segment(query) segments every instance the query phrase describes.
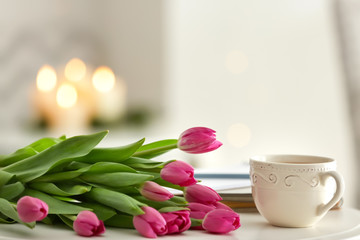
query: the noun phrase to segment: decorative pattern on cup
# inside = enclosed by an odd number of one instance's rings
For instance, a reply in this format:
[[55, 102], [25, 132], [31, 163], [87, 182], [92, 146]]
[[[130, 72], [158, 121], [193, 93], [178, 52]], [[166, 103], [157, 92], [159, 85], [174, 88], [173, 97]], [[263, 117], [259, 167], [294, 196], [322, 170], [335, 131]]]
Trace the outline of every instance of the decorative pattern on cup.
[[300, 180], [305, 183], [309, 185], [309, 186], [313, 188], [317, 187], [320, 183], [320, 179], [318, 175], [314, 176], [310, 181], [298, 175], [289, 175], [284, 178], [284, 182], [286, 187], [293, 187], [296, 181], [296, 179]]
[[271, 173], [267, 176], [265, 176], [259, 173], [253, 173], [251, 176], [252, 183], [255, 184], [257, 183], [259, 177], [265, 181], [271, 184], [276, 184], [278, 179], [277, 175], [273, 173]]
[[304, 183], [310, 187], [315, 188], [319, 186], [321, 181], [319, 175], [313, 175], [309, 177], [306, 178], [300, 175], [294, 174], [287, 175], [283, 176], [278, 176], [277, 174], [273, 173], [266, 174], [262, 174], [258, 172], [255, 172], [251, 173], [251, 181], [253, 186], [259, 185], [258, 184], [259, 179], [262, 179], [262, 183], [259, 184], [264, 184], [263, 187], [268, 186], [270, 187], [275, 185], [286, 188], [295, 188], [297, 187], [299, 183]]

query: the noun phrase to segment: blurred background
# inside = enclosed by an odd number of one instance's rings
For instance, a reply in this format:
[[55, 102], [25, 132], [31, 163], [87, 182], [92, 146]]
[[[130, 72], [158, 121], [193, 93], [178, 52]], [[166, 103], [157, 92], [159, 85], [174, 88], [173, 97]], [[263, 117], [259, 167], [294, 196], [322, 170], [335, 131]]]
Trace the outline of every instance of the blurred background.
[[41, 137], [80, 134], [109, 129], [110, 133], [101, 145], [118, 147], [146, 136], [147, 142], [168, 138], [177, 138], [184, 129], [196, 126], [206, 126], [216, 130], [218, 139], [225, 144], [215, 152], [191, 156], [176, 151], [166, 156], [187, 161], [199, 168], [242, 169], [252, 154], [302, 154], [328, 156], [338, 160], [338, 169], [344, 176], [346, 183], [345, 205], [360, 208], [358, 151], [360, 132], [360, 72], [357, 66], [360, 61], [360, 2], [353, 0], [255, 0], [251, 1], [239, 0], [218, 1], [214, 0], [173, 1], [115, 0], [52, 0], [16, 0], [10, 1], [0, 0], [0, 154], [7, 154]]

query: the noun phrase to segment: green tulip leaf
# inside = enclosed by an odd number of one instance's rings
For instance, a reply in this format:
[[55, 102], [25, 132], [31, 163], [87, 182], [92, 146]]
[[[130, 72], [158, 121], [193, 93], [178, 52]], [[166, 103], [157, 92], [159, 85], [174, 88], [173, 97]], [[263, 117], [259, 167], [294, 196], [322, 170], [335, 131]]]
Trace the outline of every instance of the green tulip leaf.
[[133, 198], [125, 194], [118, 192], [102, 188], [93, 188], [90, 192], [85, 194], [85, 196], [98, 202], [102, 204], [113, 208], [119, 211], [132, 215], [137, 215], [144, 214], [144, 213], [141, 208], [141, 207], [146, 205], [145, 204], [140, 202]]
[[82, 135], [69, 138], [57, 144], [50, 147], [36, 155], [30, 157], [23, 160], [19, 162], [14, 163], [8, 166], [3, 168], [3, 170], [16, 175], [19, 180], [23, 182], [28, 182], [46, 173], [50, 169], [52, 165], [64, 159], [70, 162], [71, 158], [83, 156], [89, 153], [103, 138], [109, 132], [107, 131], [101, 132], [89, 135]]
[[104, 221], [108, 219], [109, 219], [117, 214], [116, 212], [117, 211], [112, 208], [98, 203], [90, 202], [84, 202], [80, 204], [83, 207], [89, 208], [93, 210], [93, 211], [97, 216], [100, 220]]
[[11, 224], [16, 222], [17, 221], [11, 220], [7, 220], [0, 217], [0, 223]]
[[155, 176], [155, 179], [153, 181], [157, 183], [162, 186], [175, 189], [182, 191], [184, 191], [184, 187], [182, 187], [178, 185], [176, 185], [162, 179], [163, 178], [158, 177], [156, 178]]
[[[35, 182], [55, 182], [74, 179], [84, 173], [95, 174], [113, 172], [131, 172], [135, 173], [137, 171], [132, 168], [125, 165], [119, 163], [107, 162], [99, 162], [91, 165], [89, 164], [84, 164], [76, 162], [72, 162], [67, 169], [75, 169], [77, 170], [52, 173], [48, 173], [32, 181]], [[77, 167], [83, 167], [78, 169]]]
[[52, 197], [65, 202], [74, 203], [78, 204], [82, 202], [78, 200], [73, 198], [61, 196], [52, 196]]
[[72, 229], [73, 229], [73, 220], [72, 220], [65, 215], [64, 215], [58, 214], [60, 215], [57, 215], [65, 225], [66, 225]]
[[64, 171], [73, 171], [86, 168], [89, 167], [91, 167], [91, 164], [88, 163], [80, 162], [73, 161], [69, 163], [64, 167]]
[[120, 172], [116, 172], [114, 173], [108, 173], [98, 174], [86, 173], [81, 175], [80, 178], [81, 179], [86, 182], [94, 183], [104, 185], [115, 188], [129, 186], [142, 183], [149, 180], [153, 179], [152, 175], [141, 174], [137, 173]]
[[164, 207], [158, 210], [158, 211], [163, 213], [168, 212], [183, 211], [183, 210], [188, 211], [190, 211], [190, 209], [185, 207], [179, 207], [175, 206], [177, 207]]
[[1, 188], [0, 189], [0, 198], [5, 198], [3, 199], [11, 200], [16, 197], [20, 195], [25, 189], [24, 185], [20, 182], [16, 182], [16, 183], [9, 184], [4, 186]]
[[138, 149], [134, 155], [133, 154], [134, 157], [151, 158], [161, 155], [173, 149], [176, 149], [178, 140], [176, 139], [166, 139], [168, 140], [164, 140], [158, 141], [144, 145]]
[[90, 167], [85, 167], [87, 168], [83, 168], [73, 171], [69, 171], [54, 173], [46, 174], [40, 177], [33, 180], [32, 182], [56, 182], [68, 180], [72, 180], [79, 176], [83, 173], [87, 171]]
[[0, 156], [0, 167], [6, 166], [19, 161], [27, 158], [37, 154], [54, 145], [64, 140], [66, 138], [63, 137], [59, 138], [43, 138], [38, 140], [23, 148], [19, 149], [15, 152], [11, 154], [7, 155], [4, 155]]
[[14, 174], [9, 173], [5, 171], [0, 170], [0, 187], [4, 186], [7, 183], [14, 177]]
[[108, 173], [117, 172], [127, 172], [136, 173], [136, 170], [126, 165], [120, 163], [108, 162], [99, 162], [94, 164], [85, 172], [88, 174]]
[[52, 195], [63, 196], [67, 196], [80, 195], [84, 193], [88, 192], [91, 190], [91, 186], [83, 185], [79, 185], [69, 182], [71, 183], [60, 183], [56, 185], [54, 183], [40, 182], [36, 182], [34, 183], [30, 183], [29, 186], [30, 188], [38, 190], [46, 193]]
[[187, 205], [188, 204], [181, 205], [169, 200], [165, 201], [153, 201], [146, 198], [142, 196], [133, 196], [133, 198], [134, 198], [140, 202], [141, 202], [156, 209], [161, 209], [167, 207], [186, 207]]
[[178, 196], [174, 196], [170, 199], [168, 200], [172, 202], [173, 202], [179, 205], [187, 205], [188, 203], [185, 199], [184, 197]]
[[48, 215], [43, 219], [42, 218], [41, 222], [48, 225], [52, 225], [56, 222], [57, 218], [57, 216], [55, 215]]
[[150, 159], [135, 157], [131, 157], [122, 163], [133, 168], [138, 169], [153, 169], [158, 168], [159, 170], [157, 171], [159, 171], [167, 164], [176, 160], [172, 160], [165, 162], [160, 162], [154, 161]]
[[134, 143], [124, 146], [109, 148], [95, 148], [86, 155], [84, 156], [73, 159], [75, 161], [91, 163], [102, 162], [106, 161], [107, 162], [121, 162], [127, 159], [133, 155], [138, 149], [140, 147], [141, 147], [145, 139], [142, 139]]

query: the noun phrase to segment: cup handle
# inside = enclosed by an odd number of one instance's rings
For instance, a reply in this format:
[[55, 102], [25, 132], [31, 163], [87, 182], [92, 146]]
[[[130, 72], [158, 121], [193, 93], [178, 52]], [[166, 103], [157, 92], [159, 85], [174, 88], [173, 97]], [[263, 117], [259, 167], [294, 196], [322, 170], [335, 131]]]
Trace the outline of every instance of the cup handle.
[[334, 178], [334, 179], [336, 183], [336, 190], [333, 197], [332, 198], [327, 204], [323, 204], [318, 207], [317, 211], [317, 215], [319, 215], [319, 216], [324, 214], [328, 211], [340, 200], [343, 195], [345, 186], [344, 183], [343, 177], [338, 172], [334, 171], [331, 171], [320, 174], [320, 178], [321, 182], [324, 183], [327, 178], [330, 177]]

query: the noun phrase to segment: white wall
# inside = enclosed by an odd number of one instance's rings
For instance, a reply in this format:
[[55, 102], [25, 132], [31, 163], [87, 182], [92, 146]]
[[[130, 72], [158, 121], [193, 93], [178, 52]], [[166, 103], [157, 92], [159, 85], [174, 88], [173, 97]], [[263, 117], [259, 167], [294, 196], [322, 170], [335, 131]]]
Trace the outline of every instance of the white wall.
[[[225, 145], [214, 154], [199, 156], [195, 162], [204, 167], [220, 167], [248, 161], [249, 155], [279, 153], [322, 155], [332, 157], [338, 160], [338, 165], [348, 184], [345, 201], [350, 205], [354, 204], [354, 193], [356, 188], [352, 183], [354, 172], [353, 165], [355, 160], [344, 86], [344, 79], [338, 49], [336, 26], [331, 1], [323, 0], [274, 0], [234, 1], [198, 0], [194, 1], [166, 1], [167, 70], [169, 110], [172, 126], [179, 129], [196, 125], [208, 126], [217, 130], [219, 137]], [[229, 140], [229, 135], [236, 140]]]

